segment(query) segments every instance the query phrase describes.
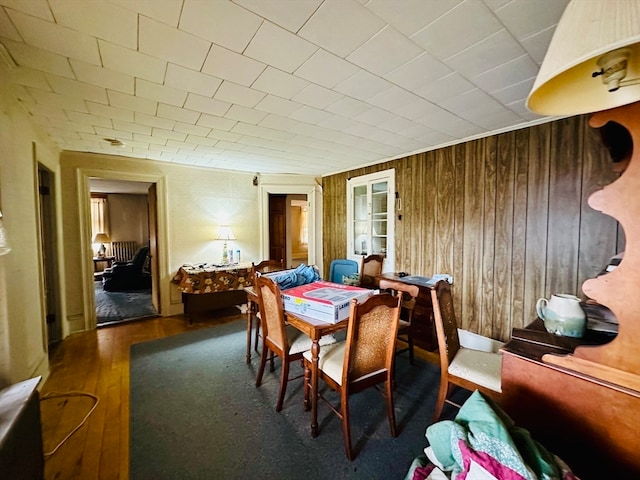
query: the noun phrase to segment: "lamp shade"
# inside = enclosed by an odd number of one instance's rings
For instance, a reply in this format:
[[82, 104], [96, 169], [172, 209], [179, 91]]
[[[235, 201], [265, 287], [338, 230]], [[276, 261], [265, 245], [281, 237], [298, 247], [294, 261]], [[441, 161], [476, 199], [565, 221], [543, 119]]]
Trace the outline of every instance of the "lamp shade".
[[93, 244], [94, 243], [108, 243], [111, 241], [110, 240], [109, 236], [105, 233], [98, 233], [94, 238]]
[[[640, 100], [640, 84], [623, 85], [640, 78], [640, 2], [636, 0], [616, 0], [610, 1], [588, 0], [571, 0], [560, 19], [526, 105], [531, 111], [546, 115], [573, 115], [604, 110], [635, 102]], [[626, 73], [616, 68], [626, 56]], [[602, 57], [612, 51], [617, 53]]]
[[236, 239], [230, 226], [228, 225], [223, 225], [218, 227], [218, 233], [217, 240], [234, 240]]

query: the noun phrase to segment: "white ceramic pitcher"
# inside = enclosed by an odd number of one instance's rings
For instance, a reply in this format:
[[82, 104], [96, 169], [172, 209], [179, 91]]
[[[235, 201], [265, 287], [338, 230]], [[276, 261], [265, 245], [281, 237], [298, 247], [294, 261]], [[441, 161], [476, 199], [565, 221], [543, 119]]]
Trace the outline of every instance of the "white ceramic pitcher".
[[536, 302], [536, 311], [539, 317], [544, 322], [545, 328], [548, 332], [563, 336], [581, 338], [584, 334], [586, 326], [586, 316], [580, 304], [580, 299], [574, 295], [568, 294], [553, 294], [551, 299], [541, 298]]

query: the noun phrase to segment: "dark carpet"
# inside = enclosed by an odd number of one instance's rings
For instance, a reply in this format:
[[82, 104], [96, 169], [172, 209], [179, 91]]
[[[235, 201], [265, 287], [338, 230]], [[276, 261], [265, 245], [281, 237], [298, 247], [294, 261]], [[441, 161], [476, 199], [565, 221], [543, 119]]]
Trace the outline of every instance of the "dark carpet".
[[153, 316], [157, 316], [157, 312], [153, 306], [152, 302], [151, 289], [127, 292], [108, 292], [103, 290], [101, 281], [94, 282], [96, 313], [96, 322], [98, 325]]
[[[130, 395], [130, 480], [163, 479], [377, 479], [400, 479], [404, 477], [414, 457], [421, 454], [426, 444], [424, 433], [433, 413], [439, 380], [439, 367], [416, 359], [416, 366], [410, 365], [406, 354], [397, 357], [395, 404], [399, 435], [395, 439], [390, 436], [383, 398], [374, 388], [351, 397], [352, 442], [358, 455], [352, 463], [345, 457], [340, 420], [320, 400], [318, 415], [320, 434], [315, 439], [310, 436], [310, 413], [303, 410], [302, 379], [290, 381], [282, 412], [276, 413], [275, 406], [280, 372], [279, 361], [273, 374], [266, 370], [262, 387], [254, 387], [259, 358], [254, 355], [250, 365], [245, 364], [246, 324], [243, 318], [229, 323], [131, 346]], [[303, 371], [297, 361], [291, 374]]]

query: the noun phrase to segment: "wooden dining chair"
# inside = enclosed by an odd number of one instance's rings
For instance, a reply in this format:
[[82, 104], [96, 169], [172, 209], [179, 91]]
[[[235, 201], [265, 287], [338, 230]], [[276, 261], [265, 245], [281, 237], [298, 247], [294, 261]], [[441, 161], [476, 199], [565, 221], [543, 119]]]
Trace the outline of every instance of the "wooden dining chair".
[[495, 400], [499, 400], [501, 389], [501, 355], [497, 353], [464, 348], [460, 344], [451, 290], [451, 285], [445, 280], [441, 280], [431, 291], [433, 310], [439, 350], [441, 376], [437, 402], [433, 418], [434, 422], [439, 421], [445, 402], [460, 408], [460, 406], [448, 398], [452, 386], [458, 386], [471, 391], [478, 390]]
[[376, 277], [382, 273], [382, 269], [384, 258], [382, 255], [373, 254], [368, 256], [363, 256], [360, 267], [360, 277], [359, 286], [363, 288], [368, 288], [373, 289], [378, 288], [378, 280]]
[[[346, 455], [351, 461], [354, 457], [351, 440], [349, 417], [349, 396], [384, 382], [384, 394], [391, 435], [396, 437], [396, 429], [393, 396], [393, 369], [395, 354], [395, 347], [401, 302], [401, 298], [396, 298], [389, 294], [384, 293], [371, 296], [359, 305], [355, 299], [351, 301], [346, 340], [320, 349], [318, 364], [318, 374], [329, 387], [340, 394], [340, 409], [336, 407], [319, 392], [318, 395], [342, 421], [342, 426]], [[304, 352], [305, 376], [304, 390], [305, 404], [308, 404], [311, 387], [309, 382], [311, 369], [311, 352]]]
[[[260, 334], [260, 329], [259, 308], [255, 303], [251, 302], [248, 306], [249, 309], [248, 316], [250, 323], [247, 330], [247, 345], [251, 345], [251, 332], [254, 331], [254, 349], [257, 353]], [[255, 278], [261, 274], [275, 272], [284, 270], [284, 263], [283, 259], [277, 260], [268, 260], [264, 260], [256, 264], [252, 261], [251, 278], [252, 285], [255, 285]], [[250, 363], [250, 357], [247, 358], [247, 363]], [[254, 318], [255, 320], [255, 328], [254, 325]]]
[[[293, 327], [286, 324], [280, 288], [277, 283], [264, 276], [257, 276], [256, 281], [256, 286], [260, 311], [260, 322], [262, 326], [262, 332], [263, 344], [259, 369], [256, 380], [256, 388], [261, 386], [265, 367], [268, 359], [272, 361], [271, 371], [273, 368], [273, 356], [281, 358], [281, 377], [279, 391], [276, 406], [276, 411], [281, 411], [283, 404], [288, 381], [302, 377], [302, 374], [289, 379], [290, 363], [300, 359], [302, 365], [303, 353], [311, 348], [311, 339]], [[319, 342], [321, 346], [335, 343], [335, 338], [329, 335], [321, 338]]]
[[408, 351], [409, 355], [410, 364], [414, 366], [414, 348], [412, 326], [413, 315], [419, 292], [419, 287], [417, 286], [389, 279], [380, 279], [378, 287], [382, 291], [386, 291], [395, 296], [400, 296], [402, 300], [397, 339], [407, 345], [406, 348], [396, 349], [396, 355]]

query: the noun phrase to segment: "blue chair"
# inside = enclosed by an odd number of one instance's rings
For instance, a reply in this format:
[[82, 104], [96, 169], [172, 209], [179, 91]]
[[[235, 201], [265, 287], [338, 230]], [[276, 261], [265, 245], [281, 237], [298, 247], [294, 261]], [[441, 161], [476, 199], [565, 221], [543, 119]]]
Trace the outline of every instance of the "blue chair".
[[343, 283], [343, 276], [348, 276], [355, 273], [358, 273], [358, 269], [359, 267], [357, 262], [353, 260], [345, 259], [336, 259], [331, 262], [330, 266], [329, 277], [329, 281], [335, 283]]

